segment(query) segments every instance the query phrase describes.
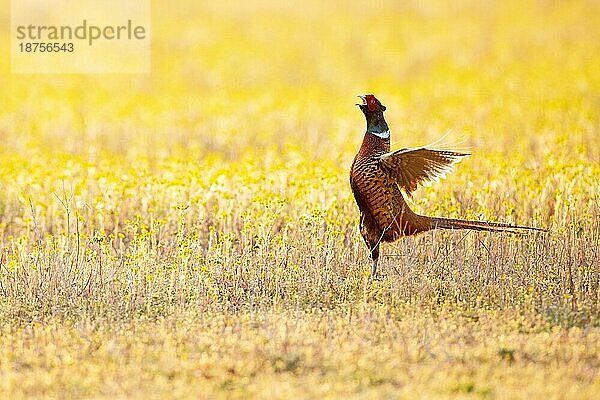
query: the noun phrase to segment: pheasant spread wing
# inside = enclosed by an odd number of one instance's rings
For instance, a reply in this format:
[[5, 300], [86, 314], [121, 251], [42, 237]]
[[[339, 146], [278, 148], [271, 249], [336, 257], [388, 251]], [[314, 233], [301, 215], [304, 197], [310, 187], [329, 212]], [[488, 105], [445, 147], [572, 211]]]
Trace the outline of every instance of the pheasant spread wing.
[[381, 155], [378, 160], [381, 170], [387, 174], [398, 183], [401, 188], [405, 190], [408, 195], [416, 189], [418, 185], [426, 181], [436, 181], [444, 176], [453, 169], [453, 164], [471, 154], [442, 150], [436, 150], [424, 148], [416, 149], [400, 149]]

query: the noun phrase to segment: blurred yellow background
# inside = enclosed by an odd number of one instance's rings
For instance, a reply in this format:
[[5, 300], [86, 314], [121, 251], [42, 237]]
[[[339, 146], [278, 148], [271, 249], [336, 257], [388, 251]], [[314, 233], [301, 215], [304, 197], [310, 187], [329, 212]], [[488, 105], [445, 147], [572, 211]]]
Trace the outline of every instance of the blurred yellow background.
[[94, 147], [120, 151], [144, 148], [145, 152], [178, 147], [216, 150], [227, 153], [273, 145], [294, 145], [322, 158], [348, 160], [360, 140], [362, 117], [353, 107], [356, 95], [373, 91], [389, 108], [387, 115], [396, 139], [404, 146], [428, 143], [450, 129], [484, 151], [496, 151], [517, 144], [519, 152], [534, 150], [539, 155], [550, 152], [560, 136], [573, 146], [587, 145], [586, 154], [597, 160], [599, 150], [590, 146], [597, 120], [600, 56], [599, 7], [594, 1], [422, 2], [305, 2], [300, 6], [292, 2], [244, 1], [152, 3], [152, 73], [148, 75], [7, 75], [7, 58], [2, 56], [2, 135], [10, 150], [25, 151], [37, 143], [45, 149], [79, 153]]
[[[342, 181], [337, 188], [347, 198], [346, 171], [363, 136], [363, 115], [353, 106], [357, 94], [373, 92], [388, 106], [387, 116], [396, 147], [426, 145], [449, 133], [442, 142], [459, 142], [459, 147], [474, 149], [476, 155], [459, 169], [459, 175], [481, 187], [490, 182], [489, 169], [505, 175], [512, 168], [529, 169], [533, 193], [548, 186], [549, 169], [558, 164], [580, 168], [597, 168], [599, 154], [600, 28], [597, 23], [600, 9], [594, 1], [420, 2], [304, 2], [301, 6], [288, 2], [267, 1], [241, 2], [200, 2], [152, 3], [152, 74], [142, 75], [9, 75], [7, 57], [2, 57], [0, 133], [5, 180], [22, 172], [10, 169], [20, 162], [36, 170], [28, 175], [43, 174], [44, 194], [11, 181], [10, 187], [40, 200], [65, 183], [63, 178], [55, 175], [67, 161], [77, 167], [90, 162], [96, 168], [121, 175], [136, 161], [163, 159], [190, 160], [202, 164], [207, 156], [220, 160], [222, 168], [231, 168], [231, 163], [257, 158], [263, 166], [273, 162], [288, 163], [290, 157], [328, 168]], [[291, 163], [281, 172], [289, 179], [295, 179], [295, 164]], [[84, 185], [87, 175], [82, 169], [69, 179]], [[470, 165], [477, 171], [465, 176]], [[476, 173], [483, 174], [479, 184]]]

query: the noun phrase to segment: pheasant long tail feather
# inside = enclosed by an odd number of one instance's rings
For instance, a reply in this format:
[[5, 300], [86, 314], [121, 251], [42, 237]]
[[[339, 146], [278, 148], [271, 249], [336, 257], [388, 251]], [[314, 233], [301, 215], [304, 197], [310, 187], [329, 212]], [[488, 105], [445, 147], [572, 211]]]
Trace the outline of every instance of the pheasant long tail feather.
[[431, 229], [465, 229], [496, 232], [506, 232], [516, 234], [524, 234], [528, 231], [534, 231], [547, 232], [547, 230], [535, 227], [521, 226], [503, 223], [493, 223], [489, 222], [475, 221], [456, 219], [436, 217], [431, 217]]

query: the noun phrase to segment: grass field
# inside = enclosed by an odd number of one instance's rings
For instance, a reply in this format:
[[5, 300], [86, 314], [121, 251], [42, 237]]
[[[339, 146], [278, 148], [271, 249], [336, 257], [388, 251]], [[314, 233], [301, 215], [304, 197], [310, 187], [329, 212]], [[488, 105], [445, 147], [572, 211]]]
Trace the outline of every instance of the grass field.
[[[0, 60], [0, 398], [373, 398], [594, 399], [600, 391], [600, 4], [596, 1], [419, 2], [288, 2], [264, 1], [153, 3], [151, 75], [10, 75], [8, 58]], [[417, 190], [411, 207], [429, 215], [508, 222], [549, 228], [549, 233], [519, 237], [470, 232], [432, 232], [384, 246], [380, 269], [385, 278], [369, 283], [370, 260], [358, 231], [358, 211], [348, 185], [348, 170], [364, 134], [364, 119], [354, 104], [363, 93], [374, 93], [385, 105], [395, 148], [423, 145], [438, 141], [475, 152], [441, 183]], [[9, 52], [4, 28], [2, 54]], [[1, 26], [8, 26], [5, 1]]]

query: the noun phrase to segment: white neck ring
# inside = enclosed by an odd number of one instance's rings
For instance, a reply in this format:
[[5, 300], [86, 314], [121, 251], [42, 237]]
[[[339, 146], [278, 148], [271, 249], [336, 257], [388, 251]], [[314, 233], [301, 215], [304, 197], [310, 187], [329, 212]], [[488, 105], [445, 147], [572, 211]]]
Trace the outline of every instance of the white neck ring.
[[390, 137], [390, 133], [389, 129], [383, 132], [368, 132], [382, 139], [389, 139]]

